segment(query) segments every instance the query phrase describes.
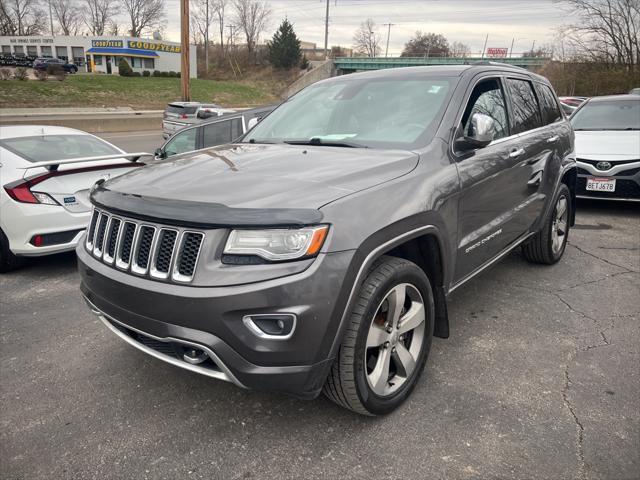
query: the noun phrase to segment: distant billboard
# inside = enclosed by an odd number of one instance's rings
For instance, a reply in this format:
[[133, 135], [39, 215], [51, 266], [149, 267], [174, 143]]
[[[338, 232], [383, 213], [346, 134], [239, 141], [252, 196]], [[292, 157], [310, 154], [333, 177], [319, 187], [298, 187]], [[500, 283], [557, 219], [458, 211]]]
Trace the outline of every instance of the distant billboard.
[[488, 47], [486, 53], [488, 57], [490, 57], [499, 58], [506, 57], [508, 53], [508, 48], [496, 47]]

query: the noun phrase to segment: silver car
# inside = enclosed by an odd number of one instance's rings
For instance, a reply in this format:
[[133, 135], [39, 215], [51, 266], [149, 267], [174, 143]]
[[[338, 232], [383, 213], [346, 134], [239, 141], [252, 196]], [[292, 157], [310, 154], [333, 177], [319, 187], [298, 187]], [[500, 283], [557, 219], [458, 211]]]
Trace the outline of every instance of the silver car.
[[213, 116], [220, 116], [227, 113], [233, 113], [235, 110], [224, 108], [219, 105], [212, 103], [190, 102], [173, 102], [168, 104], [164, 111], [163, 120], [163, 138], [167, 139], [179, 130], [185, 127], [185, 120], [197, 118], [209, 118]]

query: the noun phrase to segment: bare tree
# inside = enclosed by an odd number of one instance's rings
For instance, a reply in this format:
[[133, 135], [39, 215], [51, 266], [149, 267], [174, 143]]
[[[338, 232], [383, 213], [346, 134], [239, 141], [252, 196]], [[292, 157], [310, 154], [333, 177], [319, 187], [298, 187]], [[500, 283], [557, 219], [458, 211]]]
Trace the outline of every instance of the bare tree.
[[466, 44], [461, 42], [455, 41], [451, 45], [449, 51], [449, 56], [454, 57], [466, 57], [470, 52], [470, 47]]
[[567, 36], [564, 40], [584, 56], [596, 61], [602, 61], [613, 64], [622, 64], [636, 70], [640, 64], [640, 0], [556, 0], [568, 7], [579, 20], [576, 24], [569, 25], [565, 31]]
[[39, 7], [37, 0], [0, 0], [0, 35], [37, 35], [45, 32], [45, 15]]
[[160, 28], [164, 25], [165, 17], [165, 4], [164, 0], [122, 0], [122, 4], [129, 17], [130, 23], [130, 27], [129, 34], [134, 37], [140, 37], [146, 31]]
[[360, 26], [356, 31], [353, 38], [354, 45], [353, 46], [354, 50], [358, 53], [372, 58], [378, 56], [381, 52], [381, 45], [380, 47], [381, 36], [378, 31], [378, 27], [372, 19], [368, 18], [366, 21], [362, 22]]
[[234, 4], [236, 12], [238, 27], [243, 31], [245, 38], [248, 52], [251, 53], [254, 51], [259, 39], [259, 35], [264, 31], [267, 26], [271, 13], [270, 9], [261, 1], [251, 0], [234, 0]]
[[210, 30], [216, 18], [215, 6], [213, 0], [192, 0], [193, 2], [191, 14], [190, 18], [193, 32], [198, 34], [202, 37], [204, 45], [206, 71], [208, 71], [209, 59], [209, 48]]
[[115, 19], [109, 21], [105, 27], [105, 34], [113, 36], [118, 36], [123, 35], [126, 31], [126, 27], [122, 25]]
[[228, 0], [214, 0], [213, 2], [214, 10], [217, 21], [219, 34], [220, 38], [220, 42], [221, 54], [225, 53], [224, 52], [225, 40], [225, 14], [228, 2]]
[[116, 2], [116, 0], [83, 0], [83, 7], [82, 9], [83, 19], [89, 30], [92, 35], [100, 36], [105, 34], [110, 21], [119, 13], [119, 6]]
[[63, 35], [77, 35], [80, 28], [81, 20], [81, 13], [75, 0], [50, 0], [53, 14], [58, 24], [60, 30]]

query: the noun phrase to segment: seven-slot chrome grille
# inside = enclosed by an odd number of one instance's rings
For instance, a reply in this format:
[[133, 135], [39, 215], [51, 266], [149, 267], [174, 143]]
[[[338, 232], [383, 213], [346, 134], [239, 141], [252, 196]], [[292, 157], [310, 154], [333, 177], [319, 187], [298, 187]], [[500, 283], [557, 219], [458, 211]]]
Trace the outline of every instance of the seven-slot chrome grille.
[[106, 264], [114, 266], [118, 269], [161, 280], [170, 280], [183, 283], [192, 282], [204, 237], [203, 232], [175, 228], [126, 218], [103, 211], [94, 208], [88, 228], [85, 247], [94, 256], [101, 259]]

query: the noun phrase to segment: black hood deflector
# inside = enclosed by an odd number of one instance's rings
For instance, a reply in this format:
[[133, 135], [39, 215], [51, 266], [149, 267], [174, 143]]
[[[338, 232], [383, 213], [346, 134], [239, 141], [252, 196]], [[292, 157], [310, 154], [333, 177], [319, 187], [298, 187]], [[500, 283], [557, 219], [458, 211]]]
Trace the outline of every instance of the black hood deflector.
[[272, 226], [297, 227], [320, 223], [324, 216], [319, 210], [311, 209], [281, 209], [231, 208], [223, 204], [179, 200], [137, 195], [111, 191], [100, 184], [95, 186], [90, 195], [91, 201], [95, 206], [123, 216], [141, 220], [185, 227], [198, 228], [243, 227], [268, 227]]

